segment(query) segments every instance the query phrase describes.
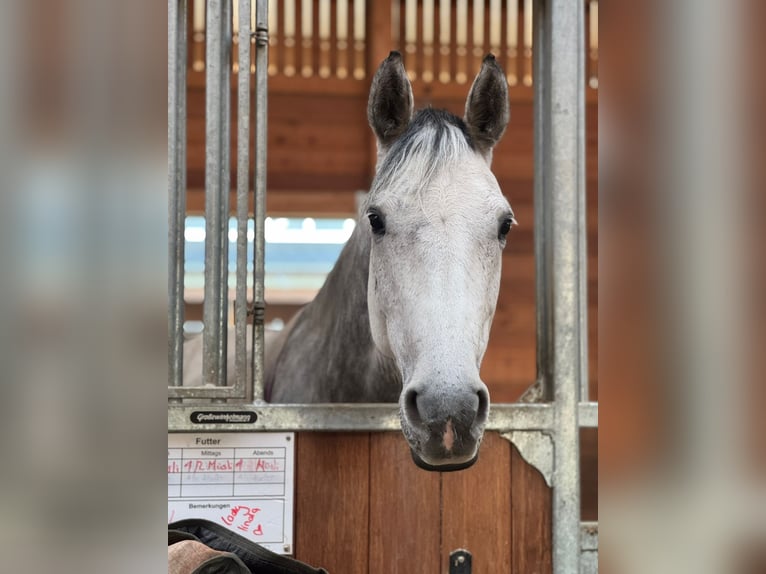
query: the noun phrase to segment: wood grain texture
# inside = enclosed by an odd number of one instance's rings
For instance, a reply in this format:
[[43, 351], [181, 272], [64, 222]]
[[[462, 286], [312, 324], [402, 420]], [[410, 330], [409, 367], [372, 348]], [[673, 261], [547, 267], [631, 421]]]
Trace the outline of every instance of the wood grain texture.
[[369, 497], [369, 433], [301, 433], [297, 435], [296, 454], [295, 535], [295, 558], [317, 567], [323, 567], [333, 574], [362, 574], [367, 572], [368, 551]]
[[448, 554], [459, 548], [467, 549], [473, 556], [473, 573], [478, 574], [508, 574], [511, 570], [511, 523], [508, 518], [511, 505], [511, 444], [496, 433], [486, 433], [482, 442], [479, 459], [475, 465], [468, 470], [442, 474], [442, 535], [441, 572], [448, 572]]
[[512, 573], [517, 574], [550, 574], [552, 570], [552, 504], [551, 491], [538, 471], [525, 462], [515, 447], [511, 447], [511, 513], [510, 517], [512, 540]]
[[370, 537], [369, 574], [435, 574], [439, 573], [440, 533], [440, 474], [419, 470], [412, 461], [408, 447], [401, 433], [372, 433], [370, 444]]

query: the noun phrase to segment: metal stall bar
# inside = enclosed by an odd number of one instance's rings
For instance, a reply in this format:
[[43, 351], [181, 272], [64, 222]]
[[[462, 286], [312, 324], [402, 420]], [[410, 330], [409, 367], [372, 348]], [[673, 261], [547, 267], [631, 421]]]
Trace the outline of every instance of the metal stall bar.
[[[182, 361], [183, 343], [183, 224], [185, 213], [185, 196], [179, 197], [185, 188], [185, 164], [181, 164], [182, 175], [173, 179], [171, 169], [170, 242], [172, 268], [170, 280], [171, 325], [169, 398], [176, 403], [180, 398], [241, 399], [246, 399], [246, 369], [236, 365], [238, 373], [234, 385], [227, 386], [228, 262], [228, 231], [230, 172], [230, 89], [232, 26], [232, 0], [209, 0], [206, 7], [206, 133], [205, 212], [206, 217], [203, 355], [203, 387], [183, 387]], [[239, 91], [238, 187], [237, 192], [238, 241], [237, 298], [245, 301], [240, 310], [235, 307], [235, 322], [238, 326], [240, 346], [245, 349], [246, 309], [246, 263], [247, 217], [249, 122], [249, 76], [247, 72], [240, 76]], [[171, 83], [171, 100], [182, 98], [185, 104], [185, 63], [186, 46], [185, 37], [183, 43], [169, 46], [169, 58], [184, 75], [180, 77], [176, 71], [176, 87]], [[176, 155], [185, 158], [185, 117], [181, 120], [171, 115], [170, 121], [179, 139], [168, 142], [172, 162]], [[240, 11], [240, 38], [245, 37], [245, 41], [240, 43], [240, 60], [246, 62], [249, 70], [249, 52], [242, 56], [242, 46], [249, 48], [250, 29], [249, 10]], [[169, 6], [169, 18], [175, 11], [172, 0]], [[238, 360], [246, 364], [244, 353]], [[245, 298], [240, 292], [244, 286]]]
[[223, 254], [228, 247], [227, 233], [228, 175], [229, 118], [228, 113], [229, 80], [226, 41], [226, 16], [229, 11], [225, 9], [231, 0], [208, 0], [206, 13], [206, 156], [205, 179], [205, 216], [206, 220], [203, 321], [203, 379], [206, 385], [224, 386], [226, 382], [226, 334], [227, 294], [226, 285], [227, 261]]
[[256, 64], [255, 75], [255, 114], [256, 118], [255, 141], [255, 155], [254, 260], [253, 328], [252, 367], [254, 377], [253, 396], [255, 403], [264, 401], [264, 320], [265, 304], [264, 289], [265, 227], [267, 151], [268, 51], [268, 0], [256, 0], [255, 53]]
[[586, 176], [586, 100], [585, 96], [586, 76], [586, 63], [587, 59], [585, 29], [585, 11], [582, 5], [577, 17], [577, 27], [582, 32], [578, 36], [580, 45], [577, 51], [577, 66], [576, 70], [580, 83], [577, 88], [579, 97], [576, 113], [578, 120], [577, 144], [578, 148], [576, 166], [578, 171], [577, 180], [578, 251], [579, 285], [579, 333], [580, 357], [579, 402], [589, 402], [588, 312], [588, 262], [587, 239], [587, 199]]
[[[255, 431], [262, 430], [285, 431], [354, 431], [377, 431], [400, 430], [399, 407], [395, 404], [262, 404], [237, 404], [234, 411], [231, 404], [226, 405], [174, 405], [168, 409], [168, 432], [209, 431]], [[554, 429], [554, 407], [551, 403], [531, 404], [514, 403], [493, 405], [486, 427], [486, 431], [540, 431], [551, 433]], [[579, 420], [582, 427], [597, 427], [597, 411], [592, 403], [579, 405]]]
[[247, 238], [247, 229], [249, 209], [250, 110], [250, 44], [251, 0], [233, 0], [239, 2], [238, 19], [238, 108], [237, 117], [238, 121], [237, 150], [237, 226], [236, 259], [236, 297], [234, 309], [235, 321], [235, 360], [236, 384], [246, 389], [245, 397], [248, 402], [252, 400], [252, 387], [247, 378]]
[[229, 205], [229, 196], [231, 188], [230, 180], [231, 112], [231, 58], [232, 36], [232, 2], [238, 0], [224, 0], [221, 5], [222, 45], [220, 54], [221, 97], [220, 105], [221, 121], [221, 159], [220, 174], [221, 178], [220, 227], [219, 231], [221, 252], [219, 301], [218, 306], [220, 333], [219, 345], [221, 360], [221, 366], [218, 378], [218, 386], [225, 386], [228, 382], [227, 372], [228, 366], [227, 346], [228, 342], [228, 268], [229, 240], [228, 235], [230, 210]]
[[169, 298], [168, 337], [169, 368], [168, 379], [169, 386], [180, 387], [182, 382], [184, 305], [183, 291], [184, 281], [184, 221], [186, 209], [186, 99], [187, 8], [186, 0], [168, 0], [168, 147], [169, 227], [168, 294]]
[[553, 570], [555, 574], [573, 573], [579, 570], [580, 498], [578, 401], [581, 374], [581, 295], [580, 240], [584, 214], [580, 209], [581, 175], [584, 163], [583, 123], [584, 73], [582, 69], [584, 44], [584, 11], [582, 3], [569, 0], [545, 0], [537, 3], [544, 22], [539, 50], [542, 86], [535, 104], [540, 108], [535, 135], [542, 139], [536, 160], [542, 164], [544, 177], [542, 182], [545, 284], [544, 304], [549, 304], [546, 335], [547, 359], [546, 373], [550, 375], [554, 412], [553, 536]]
[[[232, 405], [176, 406], [168, 410], [168, 428], [170, 432], [203, 431], [304, 431], [360, 431], [371, 432], [401, 430], [398, 404], [337, 404], [281, 404], [237, 405], [236, 410], [232, 410]], [[486, 431], [537, 431], [552, 432], [555, 424], [554, 407], [550, 404], [501, 404], [493, 407], [486, 427]]]

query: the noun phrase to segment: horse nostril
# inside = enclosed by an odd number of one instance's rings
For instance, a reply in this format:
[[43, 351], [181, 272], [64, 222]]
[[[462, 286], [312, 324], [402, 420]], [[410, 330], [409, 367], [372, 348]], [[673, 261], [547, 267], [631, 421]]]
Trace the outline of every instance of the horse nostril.
[[416, 425], [421, 423], [422, 421], [417, 404], [418, 393], [413, 388], [406, 391], [404, 399], [404, 408], [406, 416], [410, 423]]
[[484, 388], [477, 392], [479, 400], [477, 413], [476, 418], [476, 424], [484, 424], [488, 418], [489, 406], [489, 395], [487, 390]]

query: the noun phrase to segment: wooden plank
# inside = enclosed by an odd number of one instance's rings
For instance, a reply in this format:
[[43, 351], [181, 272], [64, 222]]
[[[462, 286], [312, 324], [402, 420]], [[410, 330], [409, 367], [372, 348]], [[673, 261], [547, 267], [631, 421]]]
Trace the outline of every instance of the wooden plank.
[[525, 462], [514, 446], [511, 450], [511, 524], [513, 553], [512, 554], [512, 573], [517, 574], [548, 574], [552, 572], [552, 514], [551, 491], [538, 471]]
[[335, 574], [362, 574], [367, 573], [369, 504], [369, 433], [346, 434], [334, 433], [301, 433], [297, 436], [296, 453], [295, 535], [295, 557], [316, 567], [322, 567]]
[[467, 549], [473, 556], [473, 571], [479, 573], [508, 574], [511, 570], [511, 523], [508, 518], [511, 506], [511, 444], [496, 433], [487, 433], [482, 442], [479, 459], [473, 467], [464, 471], [442, 474], [442, 531], [441, 572], [447, 572], [449, 567], [448, 561], [449, 553], [459, 548]]
[[439, 569], [440, 474], [420, 470], [412, 461], [408, 447], [402, 434], [390, 432], [371, 434], [370, 463], [370, 539], [369, 574], [438, 574]]
[[581, 517], [583, 521], [598, 521], [598, 429], [584, 428], [580, 430], [581, 483]]

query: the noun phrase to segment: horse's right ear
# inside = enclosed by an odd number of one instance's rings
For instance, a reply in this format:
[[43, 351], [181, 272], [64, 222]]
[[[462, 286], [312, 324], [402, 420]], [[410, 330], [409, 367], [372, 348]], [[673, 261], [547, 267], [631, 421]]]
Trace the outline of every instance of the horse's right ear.
[[403, 133], [409, 124], [413, 114], [414, 104], [412, 89], [404, 67], [401, 54], [393, 50], [381, 64], [373, 78], [368, 103], [367, 113], [369, 123], [377, 138], [379, 150], [387, 147]]
[[464, 119], [473, 141], [479, 150], [490, 158], [492, 149], [501, 138], [508, 124], [510, 115], [508, 89], [506, 77], [493, 55], [489, 54], [484, 59], [481, 68], [474, 81], [469, 93], [466, 103]]

